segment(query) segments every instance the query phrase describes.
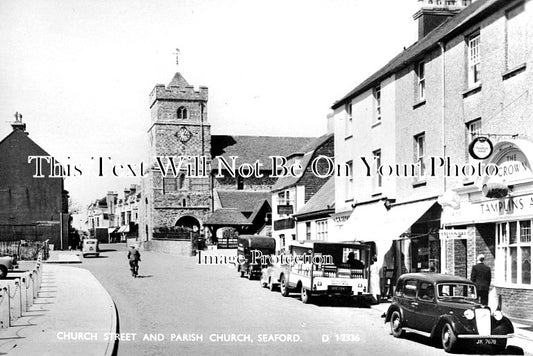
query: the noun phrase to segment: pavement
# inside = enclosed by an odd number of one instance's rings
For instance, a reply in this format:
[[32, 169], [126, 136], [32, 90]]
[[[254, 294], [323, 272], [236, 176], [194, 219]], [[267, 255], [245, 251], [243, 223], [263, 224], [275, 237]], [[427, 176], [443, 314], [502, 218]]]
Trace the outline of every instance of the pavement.
[[[114, 339], [118, 328], [116, 308], [112, 299], [108, 293], [96, 278], [88, 270], [65, 265], [48, 263], [43, 266], [43, 276], [41, 288], [38, 295], [33, 304], [23, 316], [15, 321], [11, 327], [0, 330], [0, 354], [32, 356], [33, 355], [113, 355], [116, 346]], [[73, 261], [73, 256], [62, 257], [62, 253], [54, 256], [56, 261]]]
[[50, 251], [50, 255], [48, 259], [49, 260], [43, 261], [43, 263], [48, 264], [52, 263], [53, 264], [59, 264], [82, 263], [82, 262], [79, 256], [80, 256], [81, 252], [79, 251]]
[[[512, 320], [513, 325], [515, 330], [513, 338], [509, 339], [508, 344], [513, 345], [520, 347], [524, 350], [533, 350], [533, 322]], [[383, 302], [378, 304], [372, 305], [372, 309], [377, 310], [381, 314], [386, 313], [391, 303], [389, 302]]]

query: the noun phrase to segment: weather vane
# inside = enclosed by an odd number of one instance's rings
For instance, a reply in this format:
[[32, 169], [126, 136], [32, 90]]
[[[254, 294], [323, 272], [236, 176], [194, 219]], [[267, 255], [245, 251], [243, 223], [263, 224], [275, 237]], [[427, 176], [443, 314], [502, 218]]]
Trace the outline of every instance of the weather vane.
[[179, 56], [180, 52], [179, 48], [176, 48], [176, 52], [174, 53], [176, 57], [176, 64], [178, 67], [179, 63]]

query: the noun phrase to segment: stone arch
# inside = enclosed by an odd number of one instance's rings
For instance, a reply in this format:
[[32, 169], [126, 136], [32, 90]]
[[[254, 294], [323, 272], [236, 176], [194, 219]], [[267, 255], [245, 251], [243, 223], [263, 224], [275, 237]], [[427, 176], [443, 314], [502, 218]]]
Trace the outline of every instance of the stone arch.
[[181, 217], [176, 221], [175, 226], [179, 226], [181, 227], [188, 228], [195, 232], [200, 231], [201, 225], [200, 221], [195, 217], [190, 215], [186, 215]]

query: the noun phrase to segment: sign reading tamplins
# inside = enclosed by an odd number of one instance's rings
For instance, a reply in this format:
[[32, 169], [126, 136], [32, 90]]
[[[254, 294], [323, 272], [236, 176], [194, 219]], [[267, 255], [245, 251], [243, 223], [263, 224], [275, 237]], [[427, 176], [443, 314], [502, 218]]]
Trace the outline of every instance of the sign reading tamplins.
[[474, 159], [483, 160], [487, 158], [492, 154], [493, 150], [493, 145], [491, 141], [486, 137], [477, 137], [470, 143], [469, 148], [469, 153]]

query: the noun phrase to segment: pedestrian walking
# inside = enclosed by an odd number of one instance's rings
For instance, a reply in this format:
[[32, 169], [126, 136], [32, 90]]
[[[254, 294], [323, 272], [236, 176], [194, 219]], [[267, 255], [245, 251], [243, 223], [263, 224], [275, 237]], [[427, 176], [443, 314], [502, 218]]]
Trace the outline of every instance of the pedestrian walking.
[[137, 277], [139, 265], [138, 264], [141, 260], [140, 256], [140, 252], [132, 245], [128, 253], [128, 258], [131, 272], [133, 277]]
[[478, 257], [478, 263], [472, 267], [471, 276], [471, 280], [476, 284], [477, 290], [478, 298], [481, 304], [486, 305], [488, 304], [488, 299], [489, 289], [491, 281], [491, 268], [484, 264], [485, 257], [482, 253]]

